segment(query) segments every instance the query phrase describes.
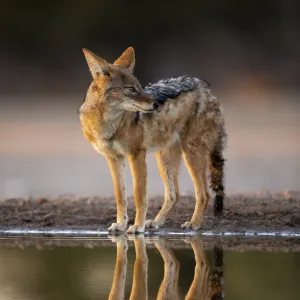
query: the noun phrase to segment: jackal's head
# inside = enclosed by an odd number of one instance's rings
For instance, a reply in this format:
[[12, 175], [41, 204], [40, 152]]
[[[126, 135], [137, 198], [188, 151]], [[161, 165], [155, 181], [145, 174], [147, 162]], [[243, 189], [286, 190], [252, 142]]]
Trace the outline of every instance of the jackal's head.
[[95, 103], [100, 102], [107, 108], [115, 110], [122, 110], [133, 111], [150, 112], [156, 109], [159, 105], [150, 96], [144, 92], [137, 78], [133, 75], [133, 71], [135, 63], [135, 56], [133, 47], [129, 47], [113, 64], [110, 64], [87, 49], [83, 49], [93, 80], [87, 92], [85, 100], [86, 103]]

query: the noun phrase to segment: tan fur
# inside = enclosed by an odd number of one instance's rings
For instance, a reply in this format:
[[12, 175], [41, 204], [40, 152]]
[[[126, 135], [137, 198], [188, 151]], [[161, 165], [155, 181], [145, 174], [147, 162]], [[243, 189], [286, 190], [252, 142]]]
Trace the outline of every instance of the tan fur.
[[178, 300], [180, 299], [179, 295], [178, 286], [179, 273], [180, 265], [173, 252], [167, 245], [166, 240], [160, 239], [154, 243], [159, 252], [162, 257], [164, 264], [164, 275], [163, 280], [160, 286], [157, 297], [158, 300]]
[[[194, 277], [188, 292], [185, 298], [189, 300], [196, 299], [213, 299], [222, 294], [222, 289], [221, 285], [217, 285], [210, 277], [210, 268], [208, 263], [200, 239], [195, 237], [186, 242], [191, 243], [196, 263], [194, 273]], [[169, 247], [166, 240], [160, 238], [154, 242], [155, 246], [159, 252], [163, 260], [164, 266], [164, 276], [158, 291], [157, 300], [174, 300], [181, 299], [179, 294], [178, 283], [180, 265], [173, 252]], [[137, 235], [134, 239], [136, 257], [134, 265], [133, 279], [132, 288], [130, 296], [130, 300], [141, 300], [148, 299], [147, 284], [148, 259], [146, 249], [145, 239], [143, 235]], [[124, 299], [124, 294], [127, 263], [127, 243], [125, 238], [121, 236], [114, 238], [117, 242], [117, 257], [112, 286], [109, 297], [110, 300], [117, 300]]]
[[[148, 258], [147, 256], [145, 239], [143, 235], [138, 235], [134, 237], [136, 257], [134, 265], [133, 278], [132, 288], [130, 298], [132, 300], [144, 300], [148, 299], [147, 282]], [[109, 296], [108, 300], [123, 300], [125, 293], [125, 287], [127, 267], [127, 251], [128, 247], [126, 238], [123, 236], [116, 236], [112, 238], [112, 241], [117, 243], [117, 255], [112, 286]]]
[[126, 237], [122, 236], [118, 236], [113, 239], [113, 241], [117, 243], [117, 254], [115, 267], [112, 286], [111, 289], [108, 300], [123, 300], [124, 298], [124, 293], [126, 277], [127, 267], [127, 250], [128, 248], [127, 241]]
[[148, 260], [148, 258], [146, 250], [146, 245], [144, 236], [140, 235], [139, 235], [135, 237], [134, 241], [135, 247], [136, 257], [134, 265], [133, 281], [132, 288], [130, 298], [130, 300], [137, 300], [148, 299], [147, 282]]
[[211, 296], [211, 285], [209, 279], [209, 266], [206, 259], [203, 248], [199, 239], [195, 238], [191, 240], [191, 245], [194, 253], [196, 264], [194, 273], [194, 277], [193, 281], [185, 298], [185, 299], [189, 300], [206, 299], [214, 299]]
[[[181, 94], [175, 99], [168, 100], [155, 110], [155, 101], [143, 91], [136, 77], [132, 74], [135, 61], [133, 48], [129, 47], [113, 65], [108, 63], [84, 48], [84, 53], [94, 80], [89, 87], [85, 101], [80, 109], [80, 117], [83, 133], [96, 150], [105, 156], [109, 164], [113, 179], [117, 205], [117, 223], [112, 224], [109, 231], [124, 231], [127, 226], [127, 205], [122, 169], [124, 157], [128, 158], [133, 177], [134, 187], [134, 198], [137, 212], [134, 225], [128, 229], [128, 233], [144, 232], [145, 226], [157, 228], [162, 225], [179, 197], [178, 180], [178, 175], [181, 153], [183, 153], [184, 159], [195, 186], [196, 204], [192, 219], [181, 226], [185, 228], [198, 229], [201, 225], [204, 213], [209, 197], [206, 173], [209, 163], [210, 154], [214, 151], [219, 140], [224, 121], [219, 104], [208, 88], [199, 85], [195, 90]], [[154, 220], [146, 221], [147, 203], [146, 193], [147, 175], [147, 169], [145, 160], [147, 151], [155, 151], [161, 176], [165, 185], [165, 201], [163, 207]], [[135, 122], [136, 112], [141, 112], [139, 120]], [[152, 114], [143, 114], [150, 111]]]

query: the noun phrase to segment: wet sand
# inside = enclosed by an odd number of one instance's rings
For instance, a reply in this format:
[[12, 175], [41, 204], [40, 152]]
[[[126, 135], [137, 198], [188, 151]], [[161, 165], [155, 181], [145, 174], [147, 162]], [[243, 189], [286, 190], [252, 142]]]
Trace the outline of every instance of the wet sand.
[[[189, 240], [197, 238], [199, 239], [206, 250], [214, 249], [216, 248], [241, 252], [248, 251], [279, 252], [300, 252], [300, 239], [278, 237], [274, 238], [260, 237], [233, 237], [227, 236], [207, 237], [198, 235], [200, 236], [176, 237], [145, 237], [148, 249], [154, 247], [153, 242], [158, 239], [166, 240], [169, 246], [174, 249], [190, 248]], [[34, 236], [10, 237], [0, 237], [0, 247], [18, 247], [22, 249], [29, 247], [33, 247], [40, 249], [62, 247], [82, 247], [91, 249], [101, 247], [105, 247], [114, 245], [115, 238], [110, 236], [108, 237], [79, 238], [53, 237], [38, 237]], [[129, 240], [133, 246], [133, 238], [131, 236]]]

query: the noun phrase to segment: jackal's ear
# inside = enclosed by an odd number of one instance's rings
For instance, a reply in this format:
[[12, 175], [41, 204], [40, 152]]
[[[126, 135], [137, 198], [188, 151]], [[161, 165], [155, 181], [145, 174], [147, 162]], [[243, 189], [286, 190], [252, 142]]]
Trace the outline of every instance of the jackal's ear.
[[135, 63], [135, 53], [133, 47], [130, 47], [126, 49], [122, 54], [112, 65], [125, 67], [129, 69], [132, 74], [134, 69]]
[[83, 52], [84, 54], [91, 73], [94, 79], [97, 78], [99, 73], [103, 73], [107, 72], [109, 65], [105, 60], [99, 57], [87, 49], [83, 48]]

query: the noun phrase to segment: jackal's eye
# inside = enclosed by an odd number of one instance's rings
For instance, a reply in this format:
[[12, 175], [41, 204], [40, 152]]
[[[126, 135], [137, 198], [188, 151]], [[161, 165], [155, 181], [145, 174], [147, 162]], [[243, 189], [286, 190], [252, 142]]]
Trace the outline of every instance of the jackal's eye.
[[126, 87], [126, 89], [132, 93], [135, 93], [136, 91], [137, 90], [133, 87]]

